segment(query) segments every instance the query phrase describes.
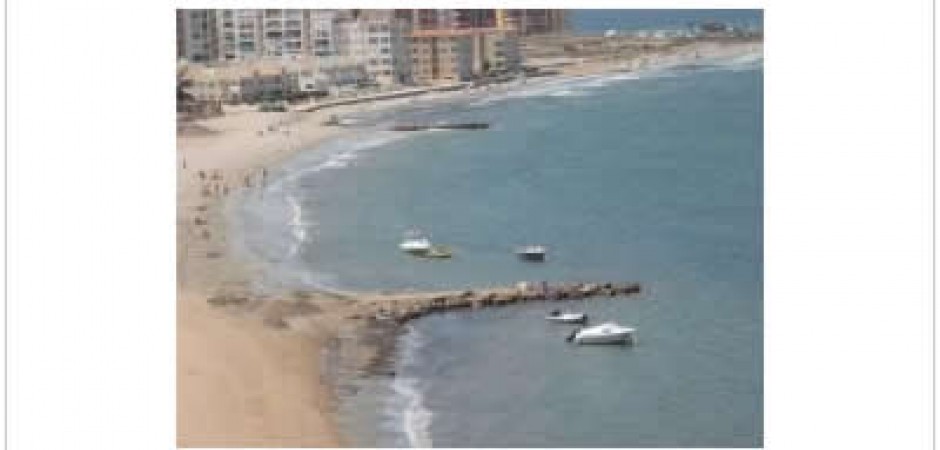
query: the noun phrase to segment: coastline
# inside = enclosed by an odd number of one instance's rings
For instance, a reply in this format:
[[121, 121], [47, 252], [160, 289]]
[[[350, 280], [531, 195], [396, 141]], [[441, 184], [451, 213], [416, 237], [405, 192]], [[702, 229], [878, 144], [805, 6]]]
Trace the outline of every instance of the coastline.
[[[228, 191], [253, 188], [264, 182], [265, 173], [299, 151], [315, 147], [328, 139], [357, 132], [353, 129], [321, 125], [329, 116], [365, 111], [381, 111], [400, 104], [402, 100], [383, 100], [310, 112], [262, 113], [234, 107], [223, 117], [198, 122], [178, 135], [178, 304], [178, 445], [185, 447], [222, 446], [305, 446], [328, 447], [349, 445], [337, 426], [335, 389], [343, 378], [369, 373], [390, 375], [382, 363], [392, 356], [395, 340], [387, 337], [400, 329], [360, 320], [385, 302], [403, 301], [421, 296], [408, 293], [397, 299], [362, 293], [339, 297], [321, 292], [276, 293], [259, 295], [250, 289], [258, 268], [232, 251], [224, 212]], [[652, 69], [761, 52], [762, 43], [722, 45], [704, 43], [650, 58], [640, 69]], [[587, 62], [562, 68], [557, 76], [541, 78], [550, 80], [624, 72], [623, 60]], [[415, 97], [414, 101], [433, 101], [464, 96], [464, 91]], [[325, 362], [336, 358], [344, 361], [331, 366]], [[500, 90], [510, 90], [514, 86], [495, 86]]]

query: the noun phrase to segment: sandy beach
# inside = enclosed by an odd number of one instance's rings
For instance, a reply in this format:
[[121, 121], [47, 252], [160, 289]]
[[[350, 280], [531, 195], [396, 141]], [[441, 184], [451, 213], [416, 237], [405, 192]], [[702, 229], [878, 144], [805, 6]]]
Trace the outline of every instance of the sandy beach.
[[[367, 325], [362, 318], [396, 301], [402, 304], [416, 295], [402, 297], [366, 295], [339, 297], [325, 293], [309, 292], [257, 294], [250, 287], [259, 270], [232, 251], [226, 231], [225, 202], [235, 190], [256, 188], [267, 181], [268, 172], [288, 156], [355, 129], [322, 125], [329, 117], [366, 109], [379, 110], [402, 101], [389, 100], [330, 108], [314, 112], [261, 113], [248, 106], [226, 107], [224, 116], [180, 125], [177, 138], [178, 200], [177, 231], [178, 278], [177, 321], [177, 438], [180, 447], [333, 447], [346, 445], [335, 420], [335, 390], [325, 381], [324, 357], [340, 339], [357, 343], [371, 339], [361, 332]], [[761, 43], [732, 44], [704, 43], [665, 54], [645, 56], [644, 68], [681, 64], [709, 58], [729, 58], [761, 52]], [[583, 76], [623, 70], [625, 61], [587, 61], [563, 68], [560, 76]], [[348, 375], [375, 360], [378, 346], [346, 346], [341, 351], [354, 353], [351, 367], [338, 373]], [[434, 98], [461, 95], [456, 93], [433, 94]]]

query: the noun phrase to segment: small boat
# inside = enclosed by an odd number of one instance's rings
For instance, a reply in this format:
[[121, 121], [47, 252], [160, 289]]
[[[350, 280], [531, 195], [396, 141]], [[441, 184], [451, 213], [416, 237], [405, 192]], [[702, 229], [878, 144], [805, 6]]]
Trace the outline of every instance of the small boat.
[[545, 260], [545, 258], [547, 251], [546, 247], [539, 245], [530, 245], [517, 248], [515, 252], [518, 257], [526, 261], [540, 262]]
[[449, 247], [437, 245], [433, 245], [425, 252], [416, 254], [416, 255], [424, 258], [439, 259], [450, 259], [453, 255], [453, 251]]
[[583, 324], [587, 322], [588, 318], [587, 314], [581, 313], [563, 312], [559, 310], [552, 310], [546, 317], [547, 321], [559, 323], [576, 323]]
[[419, 255], [427, 254], [431, 250], [432, 245], [429, 239], [420, 232], [416, 230], [411, 230], [406, 233], [403, 241], [399, 244], [399, 248], [404, 252]]
[[595, 326], [575, 329], [566, 339], [577, 344], [635, 344], [635, 329], [618, 325], [614, 323], [605, 323]]

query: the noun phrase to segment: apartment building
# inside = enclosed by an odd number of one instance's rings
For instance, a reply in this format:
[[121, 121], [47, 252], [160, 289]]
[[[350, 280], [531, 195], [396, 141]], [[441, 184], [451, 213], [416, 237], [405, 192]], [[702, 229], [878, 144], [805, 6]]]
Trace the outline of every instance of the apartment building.
[[263, 9], [262, 55], [266, 57], [298, 57], [307, 53], [305, 48], [309, 42], [308, 33], [310, 28], [304, 25], [309, 14], [306, 10], [294, 9]]
[[516, 72], [521, 67], [521, 55], [518, 42], [518, 34], [515, 30], [507, 29], [490, 28], [488, 29], [474, 29], [472, 34], [473, 44], [473, 74], [477, 76], [483, 76], [496, 73]]
[[412, 69], [408, 52], [409, 46], [409, 27], [406, 21], [393, 18], [390, 11], [388, 16], [362, 15], [356, 18], [342, 19], [337, 20], [337, 53], [349, 59], [362, 62], [371, 78], [381, 84], [401, 84], [410, 82]]
[[336, 10], [310, 10], [308, 16], [308, 22], [309, 26], [308, 35], [309, 40], [307, 46], [311, 55], [318, 57], [330, 57], [338, 54], [337, 42], [339, 38], [339, 30], [336, 24], [341, 15], [340, 11]]
[[523, 35], [554, 33], [563, 32], [567, 27], [567, 11], [558, 9], [511, 9], [509, 10], [498, 10], [500, 18], [498, 21], [500, 27], [513, 28], [517, 30]]
[[458, 22], [458, 14], [457, 10], [449, 9], [400, 9], [394, 11], [394, 16], [406, 20], [414, 31], [452, 29], [457, 28]]
[[411, 32], [412, 77], [416, 84], [436, 84], [469, 80], [473, 74], [473, 41], [471, 33], [455, 30], [422, 30]]
[[564, 20], [555, 10], [429, 9], [384, 10], [219, 9], [215, 10], [177, 10], [177, 54], [187, 61], [204, 63], [229, 61], [280, 60], [283, 66], [294, 60], [309, 59], [318, 70], [341, 71], [362, 66], [368, 78], [382, 84], [436, 83], [463, 80], [496, 72], [514, 71], [519, 67], [518, 35], [527, 32], [540, 32], [557, 28]]
[[486, 28], [496, 28], [500, 25], [497, 20], [497, 10], [491, 9], [457, 9], [455, 12], [455, 27], [459, 29]]
[[213, 10], [201, 10], [181, 9], [176, 11], [177, 19], [177, 58], [197, 62], [217, 60], [219, 51], [218, 46], [216, 16]]
[[227, 61], [248, 59], [260, 57], [263, 53], [263, 23], [262, 10], [252, 9], [223, 9], [219, 10], [209, 10], [217, 14], [219, 30], [218, 34], [220, 51], [217, 59]]

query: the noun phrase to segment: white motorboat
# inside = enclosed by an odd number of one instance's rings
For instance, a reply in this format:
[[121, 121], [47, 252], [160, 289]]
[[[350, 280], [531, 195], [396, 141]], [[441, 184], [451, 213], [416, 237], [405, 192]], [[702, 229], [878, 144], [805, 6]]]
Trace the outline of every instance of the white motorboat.
[[587, 322], [588, 318], [587, 314], [583, 313], [563, 312], [559, 310], [552, 310], [546, 317], [547, 321], [561, 323], [576, 323], [583, 324]]
[[614, 323], [605, 323], [600, 325], [589, 327], [576, 329], [568, 336], [567, 340], [579, 344], [631, 344], [635, 343], [635, 329], [618, 325]]
[[547, 251], [546, 247], [539, 245], [527, 245], [516, 249], [515, 252], [521, 259], [528, 261], [534, 261], [539, 262], [544, 261]]
[[404, 240], [400, 243], [399, 248], [406, 253], [417, 254], [426, 254], [431, 250], [432, 245], [429, 239], [417, 230], [411, 230], [405, 234]]

